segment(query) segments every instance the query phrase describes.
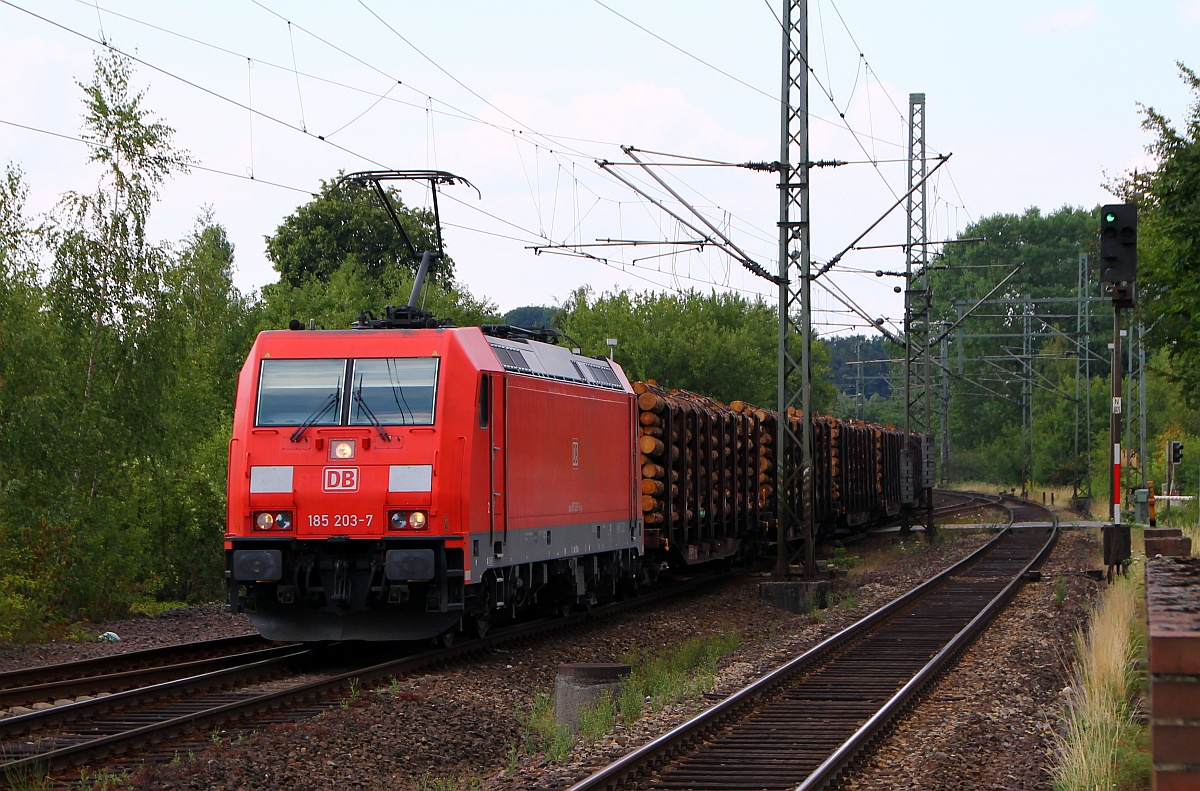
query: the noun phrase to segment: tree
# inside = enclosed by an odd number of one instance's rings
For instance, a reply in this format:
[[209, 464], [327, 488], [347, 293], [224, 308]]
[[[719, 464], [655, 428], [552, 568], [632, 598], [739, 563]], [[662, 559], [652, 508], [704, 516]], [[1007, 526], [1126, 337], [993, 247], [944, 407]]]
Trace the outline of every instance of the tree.
[[215, 221], [211, 210], [203, 210], [164, 277], [166, 310], [158, 322], [166, 324], [177, 364], [173, 368], [166, 410], [166, 432], [174, 441], [164, 442], [161, 451], [149, 459], [156, 528], [153, 572], [160, 585], [155, 594], [174, 600], [210, 600], [218, 594], [222, 572], [221, 535], [223, 531], [228, 444], [232, 422], [232, 408], [238, 375], [252, 340], [256, 313], [252, 301], [235, 289], [232, 279], [234, 250], [223, 227]]
[[[606, 338], [618, 339], [615, 358], [631, 379], [653, 379], [663, 386], [689, 390], [727, 402], [739, 398], [768, 408], [776, 403], [777, 321], [774, 308], [759, 300], [751, 302], [731, 293], [704, 294], [694, 291], [677, 294], [621, 291], [606, 293], [595, 299], [587, 287], [574, 291], [564, 304], [558, 320], [559, 327], [588, 354], [606, 354]], [[814, 344], [814, 410], [827, 411], [835, 402], [833, 387], [827, 383], [828, 355], [820, 344]]]
[[[170, 175], [186, 171], [188, 155], [172, 146], [172, 130], [145, 108], [144, 93], [133, 90], [129, 63], [118, 54], [98, 55], [92, 80], [84, 85], [84, 137], [91, 143], [90, 160], [104, 166], [97, 188], [89, 194], [67, 193], [45, 227], [33, 227], [21, 214], [24, 188], [12, 167], [0, 189], [0, 440], [0, 637], [38, 637], [70, 617], [104, 618], [125, 613], [134, 602], [155, 596], [210, 600], [219, 592], [227, 435], [235, 377], [249, 341], [250, 305], [231, 285], [232, 246], [207, 212], [176, 255], [171, 246], [153, 241], [146, 230], [158, 189]], [[38, 261], [50, 259], [48, 271], [39, 272]]]
[[[982, 218], [964, 229], [959, 238], [985, 240], [949, 245], [932, 266], [931, 283], [934, 336], [953, 325], [949, 335], [950, 433], [954, 455], [949, 475], [957, 480], [974, 479], [1013, 483], [1031, 478], [1082, 481], [1087, 466], [1085, 447], [1074, 457], [1076, 359], [1082, 354], [1092, 358], [1092, 376], [1107, 375], [1107, 326], [1093, 322], [1090, 343], [1074, 338], [1080, 255], [1087, 254], [1094, 273], [1098, 247], [1096, 211], [1066, 206], [1047, 214], [1034, 206], [1019, 214], [1004, 213]], [[896, 393], [890, 414], [895, 422], [903, 421], [903, 393]], [[867, 417], [879, 419], [888, 413], [886, 405], [868, 403]], [[1104, 399], [1093, 399], [1094, 421], [1102, 420]], [[895, 364], [891, 373], [894, 386], [903, 380], [903, 367]], [[1011, 275], [974, 313], [966, 312]], [[936, 361], [941, 352], [940, 342], [931, 349]], [[1025, 433], [1032, 415], [1033, 440]], [[935, 388], [943, 376], [934, 368]]]
[[[257, 330], [280, 329], [286, 327], [291, 319], [297, 319], [323, 329], [346, 329], [365, 311], [379, 317], [386, 305], [406, 305], [412, 290], [413, 275], [406, 269], [393, 267], [376, 276], [369, 274], [361, 263], [349, 259], [331, 272], [327, 281], [308, 279], [296, 287], [282, 281], [265, 286], [257, 322]], [[476, 298], [465, 288], [455, 284], [425, 281], [421, 304], [440, 318], [450, 319], [458, 327], [500, 322], [497, 306], [485, 298]]]
[[[328, 283], [338, 269], [348, 263], [356, 265], [369, 277], [379, 279], [388, 271], [400, 266], [415, 274], [417, 263], [373, 189], [335, 179], [322, 182], [320, 193], [286, 218], [273, 235], [267, 237], [267, 253], [280, 275], [280, 283], [299, 288], [311, 280]], [[426, 210], [406, 208], [398, 192], [388, 187], [388, 192], [406, 231], [419, 253], [437, 248], [433, 213]], [[436, 260], [430, 270], [431, 280], [448, 284], [453, 278], [453, 263], [448, 257]]]
[[1193, 401], [1200, 395], [1200, 279], [1195, 275], [1200, 259], [1200, 77], [1182, 63], [1177, 63], [1182, 79], [1194, 95], [1182, 130], [1176, 129], [1166, 117], [1151, 107], [1143, 107], [1143, 128], [1155, 136], [1147, 149], [1156, 159], [1156, 167], [1148, 172], [1129, 174], [1114, 185], [1114, 191], [1123, 199], [1140, 205], [1138, 237], [1139, 263], [1137, 294], [1143, 320], [1153, 327], [1148, 339], [1167, 350], [1172, 364], [1167, 370], [1182, 386], [1184, 395]]
[[554, 326], [554, 322], [560, 311], [559, 308], [547, 306], [526, 306], [513, 309], [504, 315], [504, 322], [511, 325], [527, 328], [545, 328]]

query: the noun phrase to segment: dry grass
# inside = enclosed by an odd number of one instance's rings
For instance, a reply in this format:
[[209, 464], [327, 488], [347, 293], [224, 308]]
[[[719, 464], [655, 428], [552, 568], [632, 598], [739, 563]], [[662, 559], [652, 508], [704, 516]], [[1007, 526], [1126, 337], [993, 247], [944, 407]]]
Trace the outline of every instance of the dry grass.
[[1181, 525], [1184, 535], [1191, 538], [1191, 556], [1200, 556], [1200, 525], [1194, 522], [1186, 525]]
[[1141, 570], [1135, 567], [1130, 574], [1115, 581], [1102, 596], [1085, 631], [1076, 632], [1077, 658], [1069, 704], [1064, 714], [1065, 728], [1058, 740], [1058, 765], [1054, 770], [1056, 791], [1090, 791], [1094, 789], [1135, 788], [1148, 779], [1148, 758], [1139, 750], [1140, 729], [1134, 719], [1134, 707], [1131, 703], [1139, 678], [1133, 662], [1142, 650], [1136, 634], [1142, 606]]

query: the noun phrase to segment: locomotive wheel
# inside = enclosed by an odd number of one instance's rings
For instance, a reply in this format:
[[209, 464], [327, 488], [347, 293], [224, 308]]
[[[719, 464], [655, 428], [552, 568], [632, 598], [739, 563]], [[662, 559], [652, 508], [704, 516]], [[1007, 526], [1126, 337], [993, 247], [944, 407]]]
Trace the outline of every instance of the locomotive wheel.
[[491, 629], [491, 615], [480, 615], [471, 616], [468, 626], [472, 635], [477, 638], [485, 638]]
[[494, 598], [494, 581], [490, 574], [482, 581], [478, 599], [478, 612], [467, 619], [468, 631], [477, 638], [484, 638], [490, 630], [495, 607]]
[[458, 631], [457, 627], [453, 627], [437, 637], [433, 638], [433, 645], [438, 648], [448, 648], [452, 647], [455, 641]]
[[653, 585], [659, 581], [661, 570], [661, 563], [656, 560], [652, 560], [644, 565], [647, 584]]

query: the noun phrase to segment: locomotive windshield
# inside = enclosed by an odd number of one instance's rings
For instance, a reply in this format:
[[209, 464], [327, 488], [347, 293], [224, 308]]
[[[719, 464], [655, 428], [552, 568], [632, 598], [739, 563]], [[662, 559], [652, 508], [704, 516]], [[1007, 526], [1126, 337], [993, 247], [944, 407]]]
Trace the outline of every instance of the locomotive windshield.
[[256, 419], [257, 426], [346, 425], [433, 425], [438, 363], [437, 358], [382, 358], [378, 359], [265, 359], [261, 363]]
[[351, 385], [354, 397], [350, 403], [349, 425], [372, 425], [371, 414], [383, 425], [432, 425], [433, 421], [438, 359], [434, 358], [386, 358], [382, 359], [360, 359], [354, 361]]
[[260, 426], [297, 425], [308, 422], [312, 425], [338, 425], [342, 410], [336, 406], [342, 403], [346, 366], [346, 360], [336, 359], [281, 360], [265, 359], [261, 366], [256, 425]]

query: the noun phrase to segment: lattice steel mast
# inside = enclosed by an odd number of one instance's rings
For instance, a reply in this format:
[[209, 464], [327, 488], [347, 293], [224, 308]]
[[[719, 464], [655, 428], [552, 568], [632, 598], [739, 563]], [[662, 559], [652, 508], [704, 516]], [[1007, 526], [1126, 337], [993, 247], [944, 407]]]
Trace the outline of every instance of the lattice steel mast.
[[[779, 422], [776, 440], [778, 547], [776, 575], [786, 576], [789, 568], [788, 541], [798, 533], [803, 537], [805, 578], [816, 578], [812, 501], [811, 328], [811, 251], [809, 231], [809, 175], [810, 165], [808, 127], [807, 0], [784, 0], [782, 62], [780, 175], [778, 365], [777, 385]], [[799, 306], [799, 361], [790, 347], [793, 306]], [[788, 408], [798, 405], [803, 412], [799, 437], [792, 429], [787, 416]], [[801, 487], [802, 514], [797, 518], [792, 509], [790, 495], [797, 485]], [[800, 448], [798, 468], [789, 458], [795, 446]]]
[[[905, 321], [906, 354], [905, 379], [905, 430], [931, 431], [930, 365], [928, 345], [931, 302], [929, 288], [926, 206], [927, 192], [926, 183], [925, 93], [913, 93], [909, 95], [910, 105], [907, 216]], [[919, 378], [919, 383], [914, 385], [913, 378]], [[921, 409], [915, 412], [919, 400]], [[916, 360], [919, 353], [921, 364]]]

